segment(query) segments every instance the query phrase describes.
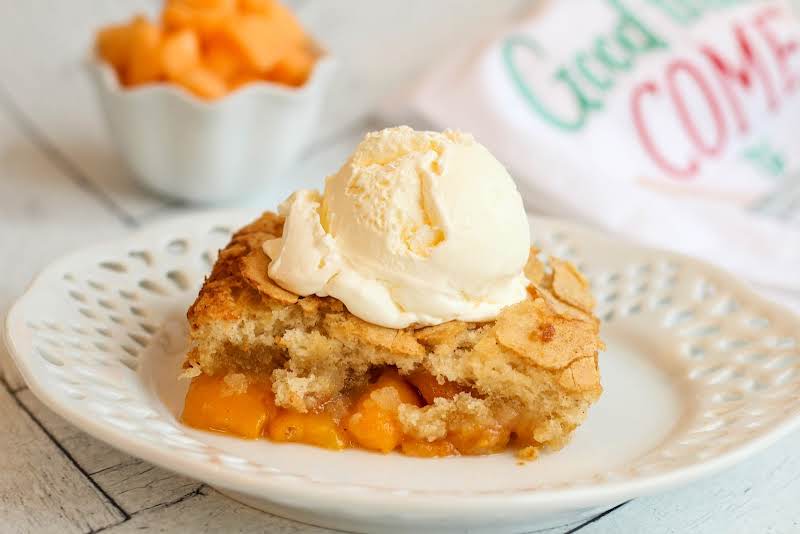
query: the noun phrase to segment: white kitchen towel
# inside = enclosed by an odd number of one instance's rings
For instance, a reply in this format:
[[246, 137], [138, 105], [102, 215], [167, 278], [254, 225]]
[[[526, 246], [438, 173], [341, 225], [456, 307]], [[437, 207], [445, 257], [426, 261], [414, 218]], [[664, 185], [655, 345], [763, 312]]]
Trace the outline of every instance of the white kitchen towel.
[[705, 0], [550, 0], [533, 14], [473, 49], [464, 50], [429, 73], [405, 98], [394, 118], [417, 116], [436, 128], [456, 128], [471, 132], [511, 169], [529, 210], [575, 219], [656, 246], [704, 258], [763, 286], [800, 295], [800, 26], [789, 1]]

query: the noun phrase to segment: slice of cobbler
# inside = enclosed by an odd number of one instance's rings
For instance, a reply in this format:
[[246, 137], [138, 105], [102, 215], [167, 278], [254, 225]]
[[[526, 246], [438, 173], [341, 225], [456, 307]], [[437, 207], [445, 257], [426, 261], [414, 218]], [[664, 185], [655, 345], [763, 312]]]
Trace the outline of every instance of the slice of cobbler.
[[331, 297], [300, 297], [279, 287], [267, 276], [269, 259], [262, 250], [263, 241], [282, 235], [283, 218], [267, 212], [235, 234], [220, 256], [189, 312], [191, 347], [185, 362], [185, 375], [192, 377], [182, 417], [186, 425], [251, 438], [266, 437], [274, 441], [304, 443], [332, 449], [353, 447], [425, 457], [487, 454], [514, 447], [523, 458], [535, 458], [540, 450], [561, 448], [602, 392], [598, 368], [599, 322], [592, 314], [594, 301], [585, 278], [569, 263], [552, 257], [543, 264], [533, 248], [525, 272], [530, 282], [528, 299], [503, 309], [495, 321], [476, 323], [453, 321], [432, 327], [393, 329], [370, 324], [349, 313], [341, 302]]

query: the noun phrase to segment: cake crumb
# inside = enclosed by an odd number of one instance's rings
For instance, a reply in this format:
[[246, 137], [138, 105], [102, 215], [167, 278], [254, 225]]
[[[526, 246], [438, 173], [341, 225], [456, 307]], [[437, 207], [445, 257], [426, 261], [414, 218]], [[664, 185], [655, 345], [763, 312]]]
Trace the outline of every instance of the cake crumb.
[[535, 446], [526, 446], [518, 451], [517, 454], [518, 465], [524, 465], [528, 462], [536, 460], [539, 456], [540, 451], [539, 447]]
[[229, 373], [223, 379], [225, 386], [223, 390], [223, 396], [230, 396], [236, 394], [242, 394], [247, 391], [248, 383], [246, 375], [239, 373]]

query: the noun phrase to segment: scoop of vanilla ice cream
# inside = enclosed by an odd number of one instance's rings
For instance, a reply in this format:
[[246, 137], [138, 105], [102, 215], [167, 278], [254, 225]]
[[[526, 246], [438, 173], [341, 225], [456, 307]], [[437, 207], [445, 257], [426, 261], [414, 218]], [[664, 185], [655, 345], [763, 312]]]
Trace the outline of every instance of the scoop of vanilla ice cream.
[[396, 127], [368, 134], [348, 161], [336, 174], [327, 177], [324, 195], [316, 191], [298, 191], [279, 207], [286, 219], [282, 237], [264, 243], [264, 252], [270, 257], [269, 276], [287, 290], [303, 295], [332, 296], [343, 302], [350, 312], [368, 322], [394, 328], [440, 324], [451, 320], [480, 321], [494, 319], [502, 308], [525, 299], [527, 282], [523, 270], [529, 254], [530, 241], [528, 221], [516, 186], [504, 167], [470, 135], [457, 132], [418, 132], [406, 127]]

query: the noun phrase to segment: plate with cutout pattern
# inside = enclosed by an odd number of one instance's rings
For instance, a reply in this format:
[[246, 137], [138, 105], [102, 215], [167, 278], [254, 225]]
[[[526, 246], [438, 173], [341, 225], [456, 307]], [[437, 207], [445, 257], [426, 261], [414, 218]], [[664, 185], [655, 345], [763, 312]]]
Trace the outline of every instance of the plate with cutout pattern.
[[548, 253], [574, 261], [592, 282], [607, 349], [599, 356], [604, 393], [566, 448], [520, 466], [510, 453], [479, 457], [423, 459], [350, 450], [335, 452], [299, 445], [240, 440], [186, 428], [177, 420], [187, 385], [176, 378], [186, 347], [186, 311], [221, 248], [234, 230], [257, 216], [247, 211], [201, 213], [155, 225], [127, 238], [80, 251], [51, 264], [36, 279], [7, 315], [6, 343], [29, 387], [45, 404], [80, 429], [128, 453], [178, 473], [207, 482], [242, 502], [292, 519], [333, 528], [365, 532], [422, 530], [488, 532], [525, 531], [578, 521], [625, 500], [679, 486], [734, 465], [800, 425], [800, 318], [761, 298], [726, 273], [689, 258], [618, 241], [570, 223], [544, 218], [530, 218], [534, 243]]

